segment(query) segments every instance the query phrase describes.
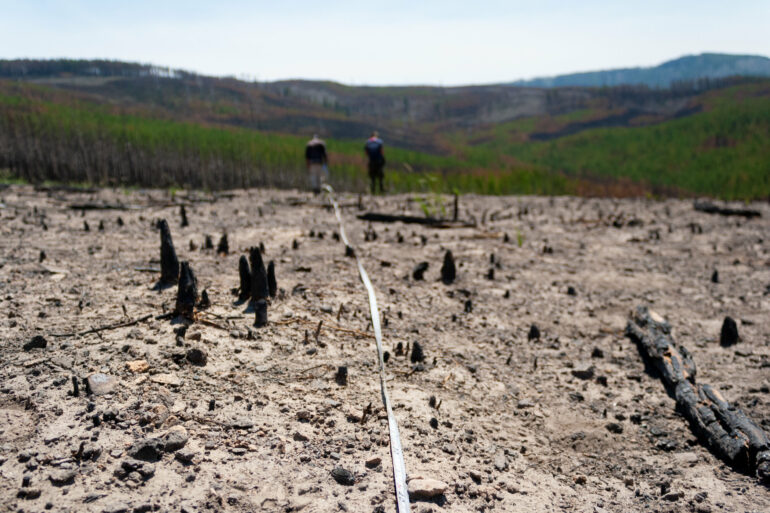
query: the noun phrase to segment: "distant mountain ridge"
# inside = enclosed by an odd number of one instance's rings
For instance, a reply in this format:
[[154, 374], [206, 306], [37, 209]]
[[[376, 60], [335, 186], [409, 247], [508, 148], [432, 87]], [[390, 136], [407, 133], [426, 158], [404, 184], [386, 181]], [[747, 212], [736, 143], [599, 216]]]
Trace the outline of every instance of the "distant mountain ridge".
[[516, 81], [508, 84], [513, 86], [550, 88], [559, 87], [609, 87], [625, 85], [645, 85], [649, 87], [666, 88], [677, 82], [707, 80], [735, 76], [770, 77], [770, 58], [757, 55], [738, 55], [711, 53], [704, 53], [697, 55], [684, 56], [653, 67], [642, 67], [617, 69], [569, 74]]

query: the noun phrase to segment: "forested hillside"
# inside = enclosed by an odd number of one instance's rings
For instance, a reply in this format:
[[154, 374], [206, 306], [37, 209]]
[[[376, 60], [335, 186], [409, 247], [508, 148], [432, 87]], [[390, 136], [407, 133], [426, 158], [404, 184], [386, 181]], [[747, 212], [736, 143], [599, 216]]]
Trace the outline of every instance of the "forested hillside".
[[709, 195], [726, 198], [750, 199], [770, 197], [770, 152], [766, 143], [770, 134], [770, 80], [737, 77], [697, 82], [682, 82], [667, 90], [642, 87], [537, 89], [502, 86], [480, 86], [456, 88], [414, 87], [352, 87], [323, 82], [256, 83], [227, 78], [213, 78], [158, 67], [102, 61], [1, 61], [0, 78], [0, 167], [2, 174], [36, 182], [48, 180], [108, 184], [224, 188], [267, 185], [283, 187], [304, 186], [305, 177], [302, 153], [305, 140], [316, 131], [328, 140], [333, 181], [340, 187], [360, 190], [366, 185], [362, 141], [373, 128], [379, 129], [387, 143], [388, 183], [391, 190], [457, 190], [489, 193]]

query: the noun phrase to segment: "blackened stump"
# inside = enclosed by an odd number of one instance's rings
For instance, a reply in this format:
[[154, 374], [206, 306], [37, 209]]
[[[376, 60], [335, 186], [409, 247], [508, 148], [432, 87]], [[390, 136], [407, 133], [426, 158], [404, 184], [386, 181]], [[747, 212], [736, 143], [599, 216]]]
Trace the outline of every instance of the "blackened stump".
[[217, 249], [217, 253], [221, 254], [226, 255], [229, 253], [229, 247], [228, 238], [226, 233], [224, 233], [221, 237], [218, 243]]
[[417, 363], [425, 360], [425, 356], [421, 345], [419, 342], [415, 341], [412, 347], [412, 353], [411, 351], [410, 361], [413, 363]]
[[720, 337], [720, 344], [725, 347], [731, 346], [739, 341], [739, 336], [736, 321], [727, 315], [724, 320], [721, 330]]
[[213, 241], [212, 237], [209, 235], [205, 235], [205, 238], [204, 245], [203, 249], [209, 250], [214, 248]]
[[244, 301], [251, 297], [251, 281], [252, 279], [248, 261], [246, 256], [242, 255], [239, 260], [239, 273], [240, 277], [239, 300]]
[[444, 261], [441, 270], [441, 278], [443, 283], [448, 285], [454, 282], [456, 278], [456, 268], [454, 259], [451, 251], [447, 250], [444, 257]]
[[335, 375], [335, 379], [336, 383], [340, 386], [346, 386], [348, 377], [348, 370], [347, 366], [339, 366]]
[[158, 224], [160, 229], [161, 247], [161, 253], [160, 257], [161, 263], [161, 282], [168, 284], [174, 284], [178, 282], [179, 274], [179, 263], [175, 251], [167, 220], [161, 219]]
[[181, 265], [176, 302], [175, 314], [191, 319], [193, 318], [194, 309], [198, 299], [197, 280], [192, 269], [187, 261], [182, 261]]
[[189, 226], [189, 224], [187, 216], [186, 209], [184, 205], [183, 204], [180, 208], [181, 223], [181, 227], [185, 227]]
[[428, 270], [429, 266], [428, 262], [420, 262], [414, 267], [412, 272], [412, 276], [415, 281], [419, 281], [424, 279], [424, 273]]
[[714, 270], [711, 277], [711, 282], [714, 283], [719, 283], [719, 275], [717, 270]]
[[211, 306], [211, 302], [208, 294], [206, 289], [204, 289], [201, 293], [201, 295], [200, 300], [198, 304], [198, 308], [199, 310], [203, 310], [208, 308]]
[[529, 330], [528, 335], [528, 340], [530, 341], [535, 340], [539, 340], [541, 335], [540, 332], [539, 328], [534, 324], [532, 324]]
[[268, 324], [268, 320], [267, 303], [265, 299], [259, 299], [254, 302], [255, 320], [254, 327], [262, 327]]
[[264, 263], [262, 258], [262, 254], [259, 248], [252, 247], [250, 250], [251, 284], [251, 296], [254, 301], [262, 300], [267, 298], [269, 294], [267, 279], [267, 274]]
[[267, 275], [268, 293], [271, 298], [275, 298], [277, 294], [277, 284], [275, 274], [275, 266], [274, 261], [271, 260], [268, 264], [267, 269]]

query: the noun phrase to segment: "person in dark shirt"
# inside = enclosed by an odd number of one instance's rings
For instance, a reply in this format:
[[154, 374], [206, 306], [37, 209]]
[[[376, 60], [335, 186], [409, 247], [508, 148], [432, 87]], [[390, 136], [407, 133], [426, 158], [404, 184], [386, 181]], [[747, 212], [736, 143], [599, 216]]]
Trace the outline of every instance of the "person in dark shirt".
[[379, 184], [380, 193], [384, 193], [383, 185], [385, 160], [383, 148], [383, 142], [378, 136], [378, 132], [374, 131], [371, 136], [366, 142], [364, 149], [368, 159], [368, 170], [371, 183], [371, 193], [376, 195], [376, 185]]
[[325, 142], [319, 138], [314, 134], [312, 139], [308, 141], [305, 151], [305, 155], [311, 188], [315, 194], [320, 193], [322, 184], [325, 180], [328, 172], [327, 169], [328, 160], [326, 150]]

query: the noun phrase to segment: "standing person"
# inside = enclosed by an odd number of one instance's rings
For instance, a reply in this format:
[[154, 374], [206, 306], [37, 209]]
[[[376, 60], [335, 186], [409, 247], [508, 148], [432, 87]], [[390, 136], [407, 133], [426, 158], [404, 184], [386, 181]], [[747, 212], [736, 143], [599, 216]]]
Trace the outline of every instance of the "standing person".
[[306, 146], [305, 155], [311, 188], [315, 194], [321, 193], [321, 188], [326, 172], [328, 162], [326, 150], [325, 142], [319, 138], [315, 133], [312, 139], [308, 141]]
[[364, 148], [365, 152], [368, 157], [368, 170], [371, 183], [371, 193], [376, 195], [376, 185], [378, 181], [381, 194], [384, 193], [383, 183], [385, 159], [383, 148], [383, 142], [378, 136], [378, 131], [373, 131], [371, 136], [367, 141]]

